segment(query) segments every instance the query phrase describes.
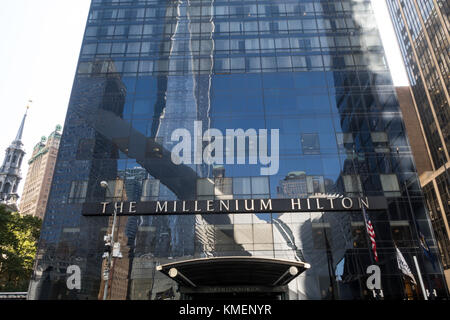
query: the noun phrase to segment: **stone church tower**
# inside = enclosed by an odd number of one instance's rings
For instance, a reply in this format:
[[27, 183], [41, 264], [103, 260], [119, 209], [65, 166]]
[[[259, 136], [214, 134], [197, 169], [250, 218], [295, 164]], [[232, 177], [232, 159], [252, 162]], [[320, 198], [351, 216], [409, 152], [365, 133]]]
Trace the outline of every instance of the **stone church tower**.
[[21, 141], [28, 109], [28, 106], [18, 131], [16, 137], [6, 151], [4, 160], [0, 168], [0, 203], [15, 204], [19, 197], [17, 193], [18, 187], [22, 177], [20, 168], [25, 154], [22, 141]]

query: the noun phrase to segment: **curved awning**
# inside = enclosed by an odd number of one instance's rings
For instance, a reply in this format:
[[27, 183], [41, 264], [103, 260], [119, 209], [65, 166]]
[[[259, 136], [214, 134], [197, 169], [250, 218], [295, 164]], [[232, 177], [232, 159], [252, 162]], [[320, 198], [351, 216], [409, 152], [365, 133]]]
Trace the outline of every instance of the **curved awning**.
[[233, 257], [225, 257], [203, 258], [180, 261], [157, 266], [157, 270], [163, 273], [184, 286], [196, 288], [206, 286], [262, 286], [273, 287], [286, 285], [304, 271], [310, 268], [309, 264], [304, 262], [262, 257]]

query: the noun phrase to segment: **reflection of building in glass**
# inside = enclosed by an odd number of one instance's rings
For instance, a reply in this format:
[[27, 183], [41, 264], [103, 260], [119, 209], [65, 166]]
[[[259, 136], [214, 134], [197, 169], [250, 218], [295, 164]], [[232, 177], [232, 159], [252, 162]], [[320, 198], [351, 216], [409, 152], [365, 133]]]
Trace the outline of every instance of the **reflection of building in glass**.
[[277, 192], [279, 197], [283, 197], [290, 198], [293, 196], [304, 197], [308, 195], [307, 181], [306, 172], [290, 172], [284, 180], [280, 181]]
[[62, 127], [58, 125], [54, 131], [48, 137], [42, 137], [41, 141], [34, 147], [29, 164], [27, 175], [19, 208], [21, 214], [36, 216], [42, 219], [44, 215], [51, 185], [58, 150], [61, 137], [60, 131]]
[[11, 144], [6, 150], [2, 166], [0, 168], [0, 202], [2, 202], [15, 206], [18, 199], [19, 198], [17, 193], [19, 184], [22, 178], [20, 169], [25, 153], [21, 139], [23, 134], [24, 126], [27, 113], [25, 113], [18, 131], [16, 137]]
[[135, 201], [140, 199], [141, 195], [146, 195], [146, 197], [150, 197], [154, 194], [159, 195], [155, 189], [147, 179], [148, 175], [147, 171], [141, 167], [137, 167], [133, 168], [126, 169], [122, 171], [118, 171], [118, 177], [123, 181], [124, 181], [127, 199]]
[[[370, 213], [377, 233], [383, 291], [386, 298], [403, 299], [405, 292], [401, 272], [391, 262], [395, 258], [394, 241], [401, 241], [406, 260], [411, 263], [413, 254], [419, 257], [427, 287], [436, 289], [440, 298], [447, 296], [441, 269], [433, 270], [414, 241], [412, 218], [399, 188], [406, 177], [416, 177], [397, 102], [369, 1], [260, 1], [256, 2], [178, 1], [152, 1], [128, 3], [93, 0], [61, 145], [41, 239], [35, 274], [30, 290], [30, 298], [80, 297], [96, 299], [103, 291], [102, 264], [103, 237], [111, 221], [107, 218], [82, 216], [82, 204], [88, 202], [100, 202], [112, 199], [98, 185], [103, 179], [118, 187], [115, 198], [139, 201], [162, 200], [223, 200], [271, 198], [339, 196], [365, 194], [386, 197], [389, 209]], [[362, 213], [335, 212], [252, 214], [199, 214], [120, 217], [118, 231], [123, 256], [112, 275], [111, 286], [119, 289], [111, 297], [123, 299], [169, 299], [237, 296], [296, 299], [373, 299], [365, 284], [372, 253], [364, 243], [366, 234], [361, 232]], [[270, 176], [261, 176], [261, 164], [240, 163], [237, 148], [221, 151], [234, 155], [233, 163], [204, 164], [200, 154], [210, 141], [199, 141], [205, 132], [214, 128], [223, 133], [228, 129], [279, 129], [279, 172]], [[182, 128], [196, 141], [186, 155], [198, 160], [177, 166], [172, 160], [173, 132]], [[80, 265], [84, 284], [79, 291], [65, 289], [56, 279], [67, 264]], [[413, 189], [414, 212], [429, 243], [435, 248], [423, 207], [420, 189]], [[235, 263], [233, 274], [224, 271], [230, 260]], [[394, 150], [397, 146], [403, 151], [399, 162]], [[246, 139], [246, 148], [250, 148], [251, 139]]]
[[288, 174], [284, 179], [280, 181], [279, 185], [277, 188], [277, 193], [279, 198], [284, 198], [307, 197], [313, 195], [318, 195], [333, 192], [335, 182], [330, 179], [324, 178], [324, 176], [314, 176], [308, 175], [302, 171], [293, 171]]
[[[419, 166], [420, 182], [422, 186], [439, 248], [440, 257], [443, 263], [448, 284], [450, 284], [450, 194], [449, 190], [450, 178], [450, 159], [449, 155], [450, 143], [450, 58], [449, 54], [450, 38], [449, 32], [450, 28], [449, 17], [450, 5], [448, 1], [421, 1], [415, 0], [409, 1], [387, 0], [388, 5], [403, 57], [411, 86], [410, 90], [412, 95], [410, 105], [411, 109], [415, 114], [405, 118], [411, 143], [416, 144], [415, 136], [421, 136], [420, 140], [425, 139], [423, 150], [416, 152], [415, 159]], [[407, 96], [409, 93], [399, 93], [399, 96]]]

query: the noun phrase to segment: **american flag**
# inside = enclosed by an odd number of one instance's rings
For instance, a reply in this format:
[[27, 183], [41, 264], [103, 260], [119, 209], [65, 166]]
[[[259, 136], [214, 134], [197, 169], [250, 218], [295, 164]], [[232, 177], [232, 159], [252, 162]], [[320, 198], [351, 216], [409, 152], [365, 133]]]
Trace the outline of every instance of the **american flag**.
[[375, 261], [378, 262], [378, 257], [376, 247], [375, 234], [373, 226], [368, 215], [364, 206], [363, 204], [362, 208], [367, 232], [369, 236], [371, 243], [372, 249], [374, 256]]

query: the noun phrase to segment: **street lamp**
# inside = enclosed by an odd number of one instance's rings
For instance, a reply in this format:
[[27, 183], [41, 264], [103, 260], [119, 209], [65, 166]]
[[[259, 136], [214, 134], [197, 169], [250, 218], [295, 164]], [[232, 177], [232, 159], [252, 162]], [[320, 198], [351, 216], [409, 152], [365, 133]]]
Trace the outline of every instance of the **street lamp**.
[[[113, 220], [112, 231], [110, 235], [106, 235], [105, 238], [105, 242], [109, 241], [110, 243], [110, 249], [108, 253], [107, 251], [107, 264], [105, 270], [105, 282], [103, 300], [106, 300], [107, 298], [108, 287], [110, 278], [110, 272], [114, 247], [114, 235], [116, 222], [117, 210], [116, 206], [114, 204], [114, 211]], [[101, 181], [100, 184], [101, 187], [113, 194], [109, 188], [108, 183], [105, 181]]]
[[109, 187], [107, 182], [105, 181], [101, 181], [100, 184], [102, 188], [108, 189], [108, 187]]

